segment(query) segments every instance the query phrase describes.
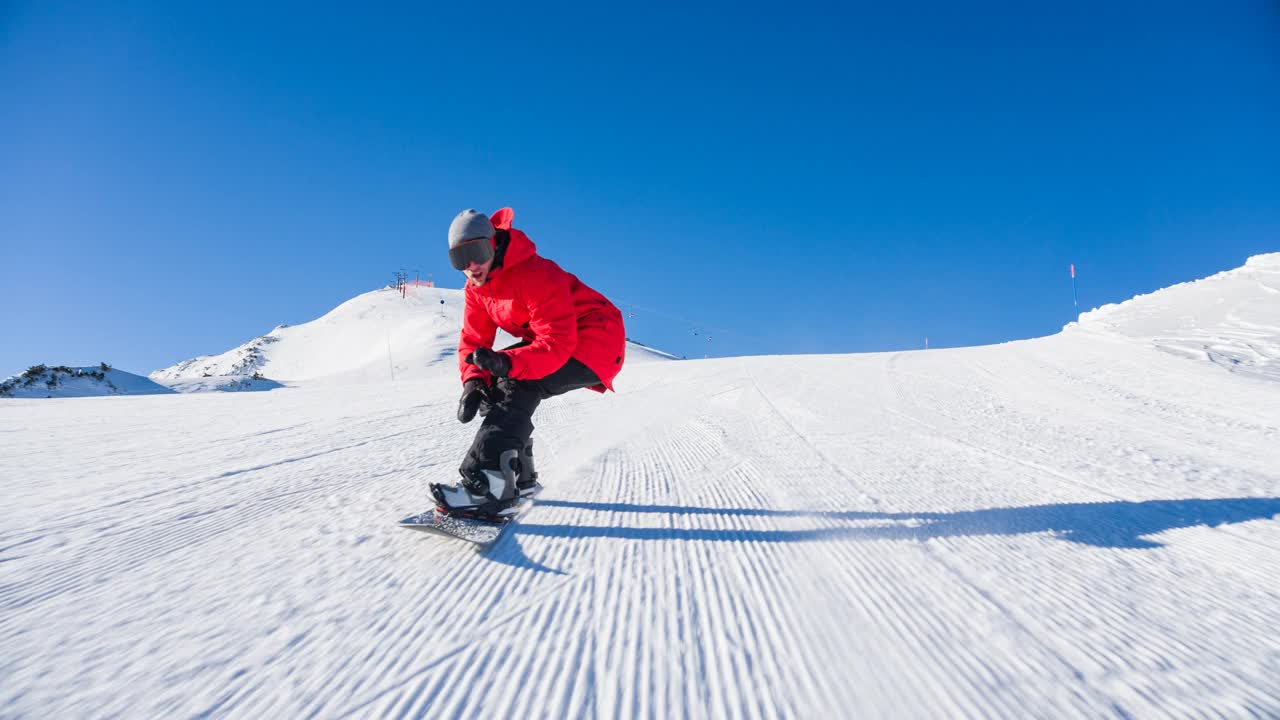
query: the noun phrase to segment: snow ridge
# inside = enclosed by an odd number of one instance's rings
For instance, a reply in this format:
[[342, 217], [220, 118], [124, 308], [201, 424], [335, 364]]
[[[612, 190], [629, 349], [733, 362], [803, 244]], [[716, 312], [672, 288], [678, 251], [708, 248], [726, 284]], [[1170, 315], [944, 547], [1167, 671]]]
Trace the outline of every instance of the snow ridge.
[[1082, 314], [1078, 322], [1066, 326], [1069, 332], [1077, 329], [1140, 341], [1175, 356], [1205, 361], [1232, 372], [1260, 379], [1280, 381], [1280, 252], [1250, 257], [1245, 265], [1198, 280], [1178, 284], [1116, 304], [1109, 304]]

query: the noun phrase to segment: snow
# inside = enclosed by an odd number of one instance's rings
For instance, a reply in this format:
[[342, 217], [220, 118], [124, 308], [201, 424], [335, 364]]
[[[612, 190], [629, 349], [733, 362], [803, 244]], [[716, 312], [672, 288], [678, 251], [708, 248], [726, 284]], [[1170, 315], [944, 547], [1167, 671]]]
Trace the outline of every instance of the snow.
[[[1056, 336], [987, 347], [855, 355], [756, 357], [628, 364], [611, 394], [577, 392], [549, 400], [538, 410], [535, 452], [545, 491], [523, 520], [489, 552], [395, 527], [398, 520], [428, 506], [426, 482], [451, 479], [475, 428], [454, 420], [459, 383], [452, 372], [413, 374], [414, 338], [392, 337], [407, 372], [392, 382], [372, 355], [347, 371], [282, 353], [261, 366], [297, 369], [281, 379], [318, 378], [282, 391], [0, 402], [0, 479], [6, 510], [0, 525], [0, 716], [538, 717], [1276, 717], [1280, 703], [1280, 383], [1272, 382], [1274, 306], [1260, 301], [1276, 283], [1274, 256], [1091, 314]], [[1222, 356], [1250, 344], [1258, 354], [1229, 365], [1169, 348], [1209, 341]], [[392, 323], [352, 308], [354, 325]], [[434, 325], [422, 319], [417, 343], [430, 344]], [[1244, 341], [1245, 322], [1264, 327]]]

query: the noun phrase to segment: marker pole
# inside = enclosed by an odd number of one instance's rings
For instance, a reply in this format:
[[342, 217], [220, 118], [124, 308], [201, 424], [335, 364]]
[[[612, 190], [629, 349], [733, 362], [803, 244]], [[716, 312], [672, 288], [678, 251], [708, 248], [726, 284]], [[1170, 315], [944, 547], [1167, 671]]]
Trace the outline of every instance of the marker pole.
[[1073, 303], [1078, 319], [1079, 313], [1078, 298], [1076, 276], [1074, 265], [1074, 263], [1070, 263], [1070, 273], [1072, 281], [1073, 293]]

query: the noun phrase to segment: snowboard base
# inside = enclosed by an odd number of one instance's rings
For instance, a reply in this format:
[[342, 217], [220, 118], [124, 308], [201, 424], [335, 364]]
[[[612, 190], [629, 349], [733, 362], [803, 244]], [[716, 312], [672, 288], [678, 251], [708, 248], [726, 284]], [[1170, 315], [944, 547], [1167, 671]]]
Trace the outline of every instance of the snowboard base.
[[502, 521], [490, 521], [461, 517], [451, 517], [437, 512], [434, 508], [425, 512], [405, 518], [398, 523], [400, 527], [463, 540], [485, 548], [492, 545], [511, 524], [533, 504], [532, 498], [524, 498], [515, 507], [515, 512]]

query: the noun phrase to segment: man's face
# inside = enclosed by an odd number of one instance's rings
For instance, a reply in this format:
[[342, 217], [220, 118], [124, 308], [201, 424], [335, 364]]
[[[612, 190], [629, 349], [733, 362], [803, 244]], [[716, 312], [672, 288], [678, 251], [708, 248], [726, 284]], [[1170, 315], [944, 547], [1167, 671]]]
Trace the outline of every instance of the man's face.
[[463, 272], [467, 277], [470, 283], [478, 287], [483, 285], [487, 280], [488, 276], [493, 264], [493, 258], [491, 258], [483, 264], [472, 261], [469, 265]]

